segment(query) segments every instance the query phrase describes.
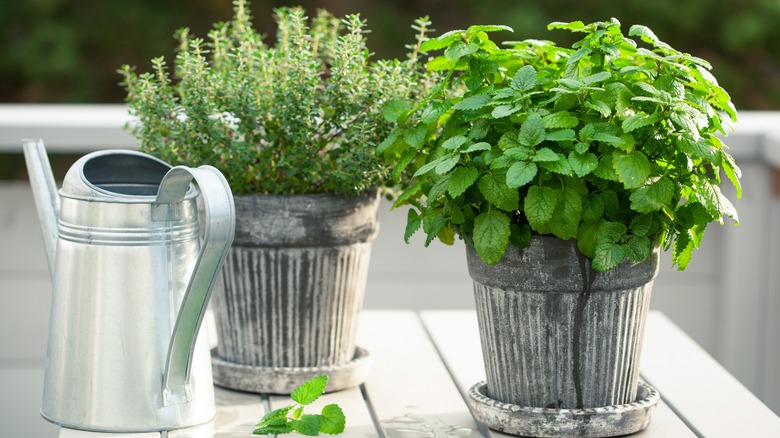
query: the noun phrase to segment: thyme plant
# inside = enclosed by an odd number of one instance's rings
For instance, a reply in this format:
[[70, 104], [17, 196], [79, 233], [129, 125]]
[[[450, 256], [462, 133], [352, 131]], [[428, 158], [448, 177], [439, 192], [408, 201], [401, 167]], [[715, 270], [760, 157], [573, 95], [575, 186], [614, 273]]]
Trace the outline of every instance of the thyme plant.
[[174, 164], [196, 165], [211, 164], [224, 173], [235, 194], [258, 193], [278, 194], [331, 193], [353, 194], [385, 183], [386, 171], [375, 153], [376, 144], [388, 134], [393, 126], [381, 116], [384, 103], [395, 99], [410, 98], [429, 87], [432, 81], [418, 60], [419, 46], [426, 39], [429, 23], [424, 17], [414, 22], [415, 40], [409, 47], [408, 59], [371, 61], [365, 38], [367, 24], [357, 15], [347, 15], [342, 20], [321, 9], [311, 21], [301, 7], [278, 8], [273, 13], [278, 27], [275, 44], [268, 45], [252, 26], [247, 0], [237, 0], [234, 4], [234, 16], [231, 21], [216, 24], [206, 40], [191, 36], [186, 28], [178, 31], [179, 47], [172, 74], [162, 56], [152, 60], [153, 72], [138, 74], [128, 65], [121, 66], [130, 111], [138, 120], [128, 128], [141, 141], [141, 150]]
[[414, 174], [411, 182], [398, 198], [395, 206], [410, 205], [406, 240], [421, 227], [427, 235], [426, 245], [436, 238], [451, 244], [456, 233], [472, 245], [483, 260], [492, 265], [501, 260], [508, 245], [527, 247], [533, 234], [552, 235], [565, 240], [575, 238], [580, 252], [592, 259], [594, 270], [607, 271], [624, 260], [643, 261], [657, 244], [673, 250], [672, 262], [681, 270], [687, 266], [709, 223], [729, 217], [738, 224], [737, 211], [718, 187], [724, 174], [733, 184], [741, 197], [740, 171], [718, 134], [726, 135], [725, 118], [736, 121], [736, 112], [726, 91], [719, 86], [707, 61], [671, 48], [645, 26], [633, 25], [625, 36], [618, 20], [592, 23], [552, 23], [548, 29], [565, 29], [583, 35], [570, 49], [548, 41], [528, 40], [510, 43], [508, 48], [500, 48], [489, 39], [489, 32], [512, 30], [505, 26], [476, 26], [446, 33], [423, 44], [422, 51], [444, 51], [428, 63], [428, 69], [442, 72], [446, 78], [421, 99], [390, 101], [384, 115], [398, 126], [378, 148], [385, 157]]

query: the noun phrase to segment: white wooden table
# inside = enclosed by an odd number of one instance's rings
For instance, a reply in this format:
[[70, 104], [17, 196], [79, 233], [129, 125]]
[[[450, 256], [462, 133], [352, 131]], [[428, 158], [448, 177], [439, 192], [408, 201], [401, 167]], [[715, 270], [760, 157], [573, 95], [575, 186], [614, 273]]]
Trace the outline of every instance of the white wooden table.
[[[359, 344], [371, 351], [373, 362], [368, 381], [362, 387], [324, 395], [309, 409], [318, 412], [324, 404], [337, 403], [344, 409], [348, 423], [342, 438], [430, 438], [509, 437], [476, 424], [463, 397], [469, 387], [485, 377], [474, 311], [364, 311], [359, 331]], [[652, 312], [647, 323], [642, 362], [642, 378], [660, 391], [662, 397], [649, 428], [632, 436], [641, 438], [668, 437], [780, 437], [780, 419], [660, 312]], [[200, 427], [164, 433], [162, 438], [229, 438], [250, 436], [254, 425], [267, 410], [289, 404], [289, 397], [249, 394], [216, 388], [217, 416], [213, 421]], [[60, 438], [161, 438], [159, 433], [133, 434], [104, 434], [61, 429]]]

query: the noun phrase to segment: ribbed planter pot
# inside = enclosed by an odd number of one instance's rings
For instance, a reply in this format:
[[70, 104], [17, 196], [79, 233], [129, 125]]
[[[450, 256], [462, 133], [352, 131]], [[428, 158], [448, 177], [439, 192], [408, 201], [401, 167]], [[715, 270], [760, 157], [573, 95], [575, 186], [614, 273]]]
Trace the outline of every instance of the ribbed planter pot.
[[359, 385], [366, 377], [369, 353], [356, 345], [357, 320], [362, 308], [372, 243], [379, 230], [377, 215], [379, 196], [376, 190], [355, 197], [332, 195], [249, 195], [236, 197], [236, 235], [212, 301], [212, 306], [217, 327], [218, 345], [212, 353], [215, 383], [230, 388], [253, 392], [289, 393], [297, 386], [315, 375], [326, 373], [330, 376], [328, 391]]
[[[653, 281], [658, 271], [658, 249], [643, 263], [625, 262], [604, 274], [593, 271], [589, 260], [577, 251], [575, 240], [566, 241], [546, 236], [534, 236], [529, 247], [519, 250], [510, 245], [502, 261], [493, 266], [486, 265], [471, 247], [467, 246], [468, 267], [473, 281], [486, 375], [486, 385], [480, 386], [480, 402], [472, 396], [472, 404], [485, 415], [484, 421], [490, 426], [490, 399], [495, 412], [511, 405], [518, 416], [526, 415], [529, 409], [547, 411], [547, 415], [536, 415], [534, 422], [522, 421], [523, 429], [506, 430], [507, 421], [494, 427], [512, 434], [535, 436], [614, 436], [634, 432], [646, 427], [656, 403], [643, 403], [638, 398], [638, 380], [642, 341]], [[612, 421], [612, 429], [593, 431], [603, 407], [611, 413], [623, 409], [631, 426], [627, 429]], [[642, 398], [656, 392], [652, 389], [641, 393]]]

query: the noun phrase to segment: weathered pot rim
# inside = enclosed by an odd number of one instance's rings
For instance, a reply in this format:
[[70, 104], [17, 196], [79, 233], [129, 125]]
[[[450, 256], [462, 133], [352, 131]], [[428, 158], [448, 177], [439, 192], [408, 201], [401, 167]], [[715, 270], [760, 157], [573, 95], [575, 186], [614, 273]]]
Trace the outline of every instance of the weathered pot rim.
[[234, 196], [236, 211], [236, 233], [233, 245], [241, 247], [264, 247], [277, 248], [342, 246], [373, 241], [379, 232], [378, 209], [380, 196], [378, 188], [373, 189], [353, 196], [346, 196], [332, 193], [284, 195], [252, 194]]
[[492, 287], [510, 290], [521, 290], [525, 292], [537, 292], [580, 293], [583, 289], [583, 282], [589, 282], [591, 291], [608, 291], [639, 287], [654, 280], [659, 270], [660, 246], [656, 246], [646, 260], [637, 263], [627, 259], [613, 269], [603, 272], [597, 272], [592, 269], [592, 261], [578, 251], [575, 239], [564, 240], [554, 236], [540, 235], [535, 234], [526, 248], [520, 249], [509, 243], [502, 259], [494, 265], [489, 265], [480, 258], [473, 245], [467, 243], [466, 248], [469, 273], [473, 281]]

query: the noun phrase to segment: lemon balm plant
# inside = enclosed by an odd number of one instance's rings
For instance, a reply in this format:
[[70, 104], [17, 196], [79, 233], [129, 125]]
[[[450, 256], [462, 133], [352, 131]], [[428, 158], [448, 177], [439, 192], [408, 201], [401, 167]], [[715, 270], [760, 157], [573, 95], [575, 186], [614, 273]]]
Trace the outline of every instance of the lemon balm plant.
[[505, 26], [473, 26], [465, 30], [449, 32], [423, 43], [421, 51], [442, 51], [426, 65], [444, 78], [422, 99], [390, 101], [383, 114], [398, 126], [377, 148], [387, 160], [395, 160], [395, 173], [413, 174], [394, 205], [410, 205], [405, 239], [422, 227], [428, 244], [436, 238], [450, 244], [457, 235], [465, 240], [469, 273], [472, 278], [486, 377], [468, 392], [475, 416], [490, 427], [522, 436], [619, 436], [646, 428], [659, 397], [655, 390], [638, 382], [642, 337], [654, 278], [657, 274], [660, 247], [672, 248], [672, 262], [684, 270], [710, 222], [730, 217], [738, 222], [734, 207], [718, 188], [722, 177], [730, 179], [740, 195], [740, 172], [718, 135], [726, 133], [725, 121], [737, 119], [728, 94], [717, 84], [706, 61], [678, 51], [658, 39], [647, 27], [633, 25], [625, 36], [618, 21], [553, 23], [549, 28], [570, 30], [583, 36], [569, 49], [548, 41], [524, 40], [501, 48], [489, 39], [492, 32], [512, 30]]
[[683, 270], [701, 241], [707, 224], [728, 217], [738, 222], [736, 210], [719, 189], [722, 175], [731, 180], [741, 196], [740, 172], [718, 134], [726, 134], [725, 119], [737, 120], [730, 98], [710, 73], [711, 65], [704, 60], [678, 51], [661, 41], [649, 28], [635, 24], [625, 36], [618, 20], [588, 24], [580, 22], [550, 24], [549, 29], [566, 29], [583, 35], [571, 48], [562, 48], [549, 41], [529, 40], [509, 43], [502, 49], [489, 39], [489, 32], [511, 30], [504, 26], [474, 26], [464, 31], [452, 31], [424, 43], [421, 51], [444, 51], [428, 63], [429, 69], [442, 73], [446, 79], [422, 99], [391, 101], [384, 114], [398, 126], [380, 146], [380, 152], [414, 174], [413, 182], [400, 195], [395, 206], [410, 204], [406, 239], [422, 226], [429, 244], [436, 237], [448, 244], [456, 233], [466, 239], [484, 261], [492, 265], [500, 261], [508, 245], [525, 248], [534, 234], [576, 239], [578, 251], [592, 259], [595, 271], [607, 271], [626, 259], [641, 262], [657, 244], [673, 250], [673, 263]]

